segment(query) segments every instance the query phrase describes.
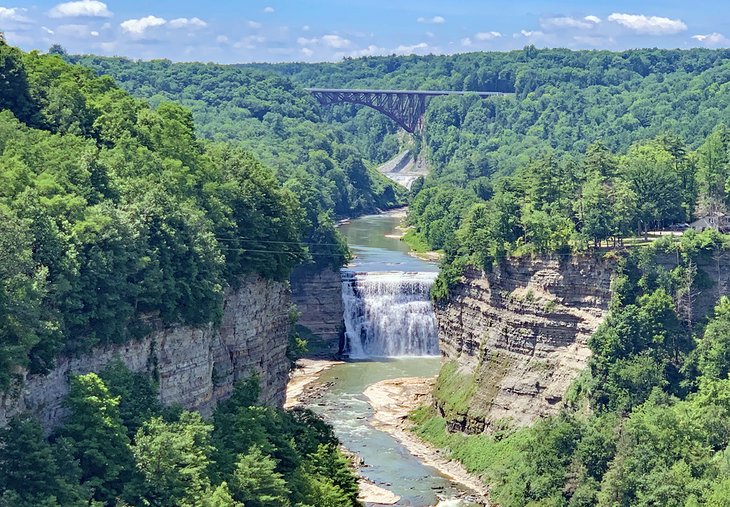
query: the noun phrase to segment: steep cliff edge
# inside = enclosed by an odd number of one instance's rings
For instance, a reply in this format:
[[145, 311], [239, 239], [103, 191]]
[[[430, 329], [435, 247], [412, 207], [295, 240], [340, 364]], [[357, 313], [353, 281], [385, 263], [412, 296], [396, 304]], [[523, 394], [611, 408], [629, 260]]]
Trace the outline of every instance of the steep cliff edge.
[[344, 331], [344, 323], [343, 319], [344, 309], [342, 295], [342, 277], [340, 271], [329, 268], [319, 270], [314, 268], [298, 267], [293, 271], [291, 278], [292, 300], [295, 304], [299, 313], [298, 326], [303, 326], [308, 342], [309, 350], [315, 354], [336, 355], [339, 351]]
[[185, 408], [210, 413], [217, 402], [230, 394], [236, 381], [255, 372], [260, 376], [261, 402], [279, 407], [283, 404], [289, 369], [289, 363], [286, 354], [290, 329], [289, 312], [291, 305], [290, 293], [287, 284], [264, 279], [254, 274], [245, 278], [237, 290], [229, 290], [224, 297], [224, 311], [221, 325], [217, 329], [211, 324], [200, 327], [181, 326], [164, 329], [157, 329], [141, 340], [97, 349], [90, 354], [75, 358], [60, 358], [55, 369], [46, 375], [25, 375], [24, 381], [14, 386], [8, 392], [0, 393], [0, 428], [14, 415], [26, 411], [36, 414], [44, 427], [51, 428], [59, 423], [64, 414], [63, 400], [68, 391], [70, 375], [102, 370], [112, 360], [119, 359], [132, 371], [147, 371], [159, 380], [160, 400], [166, 405], [179, 404]]
[[449, 429], [476, 433], [491, 429], [509, 419], [512, 424], [525, 425], [536, 419], [555, 412], [560, 406], [568, 386], [586, 365], [590, 354], [587, 341], [605, 317], [610, 301], [610, 284], [615, 265], [612, 261], [573, 257], [569, 258], [510, 259], [489, 273], [470, 270], [452, 290], [449, 299], [436, 305], [441, 353], [446, 360], [435, 389], [435, 403], [449, 423]]

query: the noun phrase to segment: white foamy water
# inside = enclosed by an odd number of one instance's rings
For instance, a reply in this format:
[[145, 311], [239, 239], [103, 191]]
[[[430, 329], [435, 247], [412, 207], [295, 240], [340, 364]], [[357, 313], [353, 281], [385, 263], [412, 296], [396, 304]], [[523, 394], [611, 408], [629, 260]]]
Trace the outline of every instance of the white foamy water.
[[344, 270], [342, 274], [342, 293], [345, 310], [346, 352], [351, 358], [360, 359], [375, 357], [428, 356], [439, 355], [438, 345], [437, 324], [429, 292], [438, 273], [430, 272], [371, 272], [363, 273]]

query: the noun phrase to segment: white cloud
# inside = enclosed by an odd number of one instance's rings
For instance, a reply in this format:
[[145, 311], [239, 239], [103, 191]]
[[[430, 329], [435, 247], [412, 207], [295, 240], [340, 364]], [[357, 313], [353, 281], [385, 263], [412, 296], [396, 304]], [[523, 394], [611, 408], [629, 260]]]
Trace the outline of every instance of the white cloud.
[[596, 36], [584, 35], [577, 35], [573, 37], [574, 41], [580, 45], [598, 47], [604, 47], [608, 44], [612, 44], [615, 42], [613, 38], [609, 37]]
[[691, 38], [696, 40], [701, 43], [707, 46], [713, 47], [724, 46], [730, 46], [730, 40], [721, 33], [714, 32], [709, 34], [700, 34], [692, 36]]
[[250, 20], [246, 22], [246, 23], [248, 27], [253, 29], [257, 29], [261, 28], [262, 24], [259, 22], [258, 22]]
[[417, 18], [417, 22], [427, 24], [443, 24], [447, 21], [446, 20], [443, 16], [435, 16], [430, 18], [422, 17]]
[[94, 37], [98, 37], [100, 35], [98, 31], [92, 31], [91, 30], [90, 35]]
[[169, 26], [176, 29], [188, 27], [193, 28], [204, 28], [208, 26], [207, 22], [197, 17], [191, 18], [178, 18], [174, 19], [169, 22]]
[[54, 30], [48, 28], [44, 26], [42, 26], [41, 29], [48, 34], [52, 35], [55, 34]]
[[311, 57], [314, 53], [315, 52], [311, 49], [306, 47], [302, 48], [301, 49], [301, 53], [305, 55], [306, 58]]
[[90, 29], [87, 25], [79, 24], [67, 24], [56, 27], [55, 32], [59, 35], [71, 37], [81, 38], [86, 37], [90, 34]]
[[522, 29], [519, 33], [512, 34], [514, 35], [512, 36], [516, 38], [521, 36], [527, 38], [537, 38], [541, 37], [545, 35], [542, 31], [530, 31]]
[[243, 38], [234, 44], [234, 48], [239, 49], [247, 49], [249, 50], [258, 48], [259, 45], [266, 42], [266, 38], [262, 36], [256, 35], [251, 35]]
[[639, 15], [622, 13], [613, 13], [608, 18], [609, 21], [615, 22], [640, 34], [661, 35], [674, 34], [682, 32], [687, 30], [687, 26], [681, 19], [672, 19], [664, 17]]
[[360, 49], [352, 51], [348, 55], [355, 58], [359, 57], [363, 57], [381, 55], [387, 53], [387, 51], [385, 48], [374, 45], [368, 45], [367, 47]]
[[407, 55], [420, 53], [422, 54], [431, 50], [430, 46], [426, 42], [422, 42], [412, 45], [401, 45], [394, 49], [394, 53], [401, 55]]
[[502, 37], [502, 33], [495, 31], [491, 31], [487, 32], [480, 32], [476, 33], [474, 37], [478, 40], [483, 41], [494, 40]]
[[540, 23], [543, 28], [548, 29], [554, 28], [557, 29], [573, 28], [578, 29], [588, 29], [593, 28], [596, 24], [600, 22], [600, 19], [595, 16], [587, 16], [581, 19], [579, 19], [567, 16], [561, 16], [557, 17], [553, 17], [541, 19]]
[[77, 1], [67, 2], [58, 4], [49, 11], [48, 15], [53, 18], [80, 17], [111, 17], [112, 14], [105, 3], [97, 0], [81, 0]]
[[263, 9], [264, 14], [265, 13], [274, 13], [275, 11], [275, 10], [272, 6], [268, 6]]
[[168, 22], [163, 18], [162, 18], [151, 15], [138, 19], [129, 19], [121, 23], [120, 26], [122, 30], [133, 35], [141, 36], [148, 29], [165, 25]]
[[331, 35], [324, 35], [321, 39], [325, 45], [334, 48], [338, 49], [348, 47], [351, 43], [349, 40], [339, 36], [330, 34]]
[[225, 44], [229, 42], [229, 38], [227, 36], [223, 35], [218, 35], [216, 38], [216, 42], [220, 44]]
[[12, 45], [30, 44], [34, 44], [34, 39], [31, 37], [22, 33], [15, 32], [11, 31], [5, 31], [4, 34], [7, 42]]
[[336, 49], [341, 49], [349, 47], [351, 45], [351, 41], [335, 34], [328, 34], [318, 38], [313, 38], [297, 37], [297, 43], [302, 46], [322, 45]]
[[18, 8], [12, 8], [0, 7], [0, 22], [9, 22], [28, 23], [32, 21], [21, 13], [26, 11], [26, 9]]
[[472, 46], [473, 43], [472, 40], [468, 37], [461, 39], [461, 44], [466, 47]]
[[306, 32], [307, 31], [308, 31], [312, 28], [308, 25], [303, 25], [305, 26], [302, 26], [301, 30]]
[[113, 53], [116, 49], [117, 46], [115, 42], [103, 42], [98, 45], [99, 49], [100, 47], [104, 52], [109, 53]]

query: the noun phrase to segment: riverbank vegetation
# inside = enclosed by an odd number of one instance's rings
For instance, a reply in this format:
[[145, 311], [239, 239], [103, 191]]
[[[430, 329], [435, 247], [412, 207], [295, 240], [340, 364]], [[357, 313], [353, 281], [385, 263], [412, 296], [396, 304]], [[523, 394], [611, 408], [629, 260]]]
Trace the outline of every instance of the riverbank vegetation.
[[209, 421], [196, 413], [159, 405], [157, 387], [146, 375], [132, 373], [119, 362], [109, 366], [99, 375], [92, 373], [74, 377], [65, 405], [69, 412], [66, 422], [46, 440], [36, 420], [16, 417], [0, 434], [0, 505], [9, 507], [135, 505], [150, 505], [162, 507], [204, 507], [267, 506], [328, 507], [357, 506], [357, 481], [330, 428], [312, 413], [301, 409], [288, 412], [256, 405], [259, 394], [256, 377], [240, 383], [231, 397], [220, 404]]

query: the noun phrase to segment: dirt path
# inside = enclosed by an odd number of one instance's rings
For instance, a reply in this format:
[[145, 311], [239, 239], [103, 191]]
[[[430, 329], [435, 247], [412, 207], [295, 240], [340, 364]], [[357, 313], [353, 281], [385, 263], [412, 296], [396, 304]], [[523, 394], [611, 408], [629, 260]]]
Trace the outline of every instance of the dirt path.
[[446, 476], [472, 490], [479, 495], [481, 502], [488, 506], [488, 489], [478, 477], [470, 473], [458, 462], [450, 459], [440, 450], [421, 440], [408, 430], [411, 425], [407, 415], [416, 408], [431, 401], [431, 393], [435, 378], [413, 377], [381, 381], [368, 387], [364, 392], [374, 411], [372, 423], [375, 427], [390, 434], [405, 446], [410, 452], [424, 463], [438, 470]]

